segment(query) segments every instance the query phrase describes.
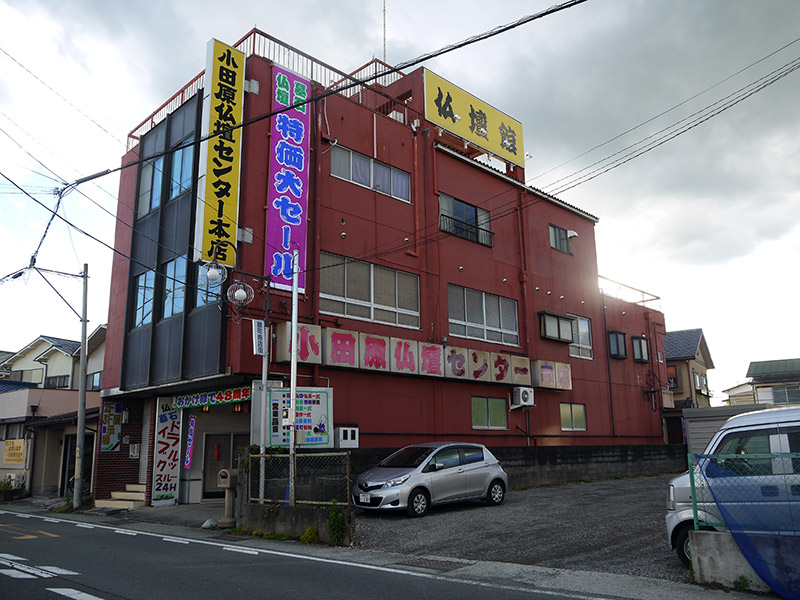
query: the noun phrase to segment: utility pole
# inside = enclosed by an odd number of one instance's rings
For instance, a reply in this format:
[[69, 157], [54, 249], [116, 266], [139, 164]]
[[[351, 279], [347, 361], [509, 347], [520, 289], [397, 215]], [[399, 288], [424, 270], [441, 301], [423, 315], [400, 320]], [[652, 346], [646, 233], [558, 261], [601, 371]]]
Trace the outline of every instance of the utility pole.
[[82, 276], [83, 280], [83, 295], [81, 325], [80, 371], [79, 390], [75, 468], [75, 482], [73, 496], [73, 508], [77, 509], [82, 505], [83, 493], [83, 463], [85, 428], [86, 390], [88, 345], [87, 338], [88, 275], [88, 264], [84, 263]]

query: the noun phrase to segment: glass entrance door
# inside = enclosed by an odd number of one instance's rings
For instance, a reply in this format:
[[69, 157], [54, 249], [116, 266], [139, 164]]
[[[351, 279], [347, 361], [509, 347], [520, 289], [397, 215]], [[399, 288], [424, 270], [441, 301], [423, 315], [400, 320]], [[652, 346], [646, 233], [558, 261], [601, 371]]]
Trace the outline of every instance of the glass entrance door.
[[238, 448], [246, 448], [249, 443], [249, 434], [237, 433], [227, 433], [223, 434], [206, 434], [204, 444], [203, 467], [203, 498], [224, 498], [224, 489], [217, 486], [217, 473], [222, 469], [238, 468], [239, 458]]

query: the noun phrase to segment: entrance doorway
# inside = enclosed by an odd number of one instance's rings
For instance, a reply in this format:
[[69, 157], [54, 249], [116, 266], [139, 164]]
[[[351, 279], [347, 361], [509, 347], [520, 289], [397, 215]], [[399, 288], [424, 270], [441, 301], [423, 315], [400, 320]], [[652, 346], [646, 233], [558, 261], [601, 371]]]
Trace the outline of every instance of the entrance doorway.
[[[62, 461], [61, 478], [59, 484], [59, 496], [66, 496], [67, 492], [72, 493], [74, 487], [75, 465], [75, 460], [77, 441], [77, 434], [68, 434], [64, 436], [64, 451], [62, 455]], [[94, 434], [89, 433], [84, 436], [84, 450], [82, 462], [83, 472], [83, 494], [91, 492], [91, 480], [93, 472], [93, 460]]]
[[246, 449], [249, 445], [249, 433], [226, 433], [222, 434], [206, 434], [204, 442], [203, 465], [203, 499], [220, 498], [224, 497], [224, 489], [217, 486], [217, 474], [222, 469], [233, 469], [239, 466], [239, 454], [238, 449]]

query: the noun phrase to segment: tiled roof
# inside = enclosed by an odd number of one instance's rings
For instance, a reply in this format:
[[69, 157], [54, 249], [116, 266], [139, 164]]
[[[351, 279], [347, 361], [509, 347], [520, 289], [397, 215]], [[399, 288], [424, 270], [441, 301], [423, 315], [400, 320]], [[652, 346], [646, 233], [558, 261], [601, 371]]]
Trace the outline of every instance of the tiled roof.
[[20, 389], [24, 389], [33, 388], [37, 387], [37, 384], [29, 382], [25, 382], [8, 380], [0, 380], [0, 394], [19, 390]]
[[667, 360], [684, 359], [690, 359], [696, 357], [699, 351], [700, 344], [703, 334], [702, 329], [691, 329], [671, 332], [667, 332], [664, 337], [665, 352]]
[[52, 346], [68, 355], [72, 355], [76, 350], [80, 348], [80, 342], [78, 341], [70, 340], [47, 336], [39, 336], [44, 340], [53, 345]]
[[800, 359], [781, 359], [783, 360], [761, 361], [751, 362], [748, 369], [747, 376], [752, 377], [779, 376], [800, 376]]

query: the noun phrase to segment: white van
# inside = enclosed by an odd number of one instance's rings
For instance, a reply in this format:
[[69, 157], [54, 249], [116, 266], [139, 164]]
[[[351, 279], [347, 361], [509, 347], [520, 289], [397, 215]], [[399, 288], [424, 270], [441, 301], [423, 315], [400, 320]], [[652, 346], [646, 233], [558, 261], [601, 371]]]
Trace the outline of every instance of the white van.
[[[714, 492], [735, 517], [753, 509], [755, 503], [773, 521], [774, 529], [796, 531], [800, 530], [800, 457], [764, 457], [752, 459], [731, 458], [715, 460], [700, 460], [695, 468], [695, 488], [697, 496], [698, 520], [710, 523], [722, 523], [723, 519], [706, 484], [707, 477], [714, 481]], [[711, 439], [703, 453], [719, 455], [800, 453], [800, 407], [784, 407], [741, 414], [728, 419]], [[686, 567], [691, 567], [691, 550], [689, 532], [694, 526], [690, 476], [688, 472], [671, 480], [668, 490], [666, 524], [668, 541]], [[733, 496], [734, 491], [747, 490], [746, 501], [740, 501]]]

